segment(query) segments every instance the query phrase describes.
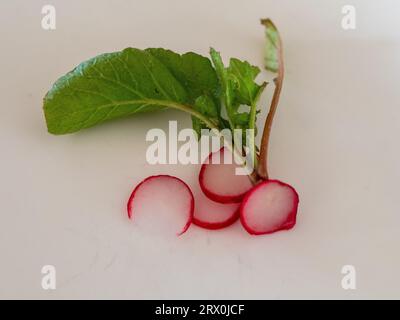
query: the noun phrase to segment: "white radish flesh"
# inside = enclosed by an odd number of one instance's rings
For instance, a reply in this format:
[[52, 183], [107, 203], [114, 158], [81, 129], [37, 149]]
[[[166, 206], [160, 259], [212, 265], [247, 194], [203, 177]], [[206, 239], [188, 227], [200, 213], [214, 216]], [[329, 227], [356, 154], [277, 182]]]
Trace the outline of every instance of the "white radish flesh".
[[256, 235], [267, 234], [282, 230], [292, 229], [296, 222], [297, 211], [299, 199], [298, 195], [293, 187], [277, 180], [268, 180], [261, 183], [248, 192], [243, 200], [240, 210], [240, 217], [243, 227], [251, 234]]
[[180, 235], [186, 232], [193, 220], [194, 208], [194, 200], [193, 195], [189, 187], [183, 181], [178, 178], [166, 175], [150, 176], [142, 181], [134, 190], [131, 195], [127, 205], [128, 214], [129, 218], [133, 219], [138, 227], [158, 234], [163, 233], [170, 233], [174, 232]]
[[[201, 168], [199, 178], [200, 185], [205, 195], [212, 200], [221, 203], [240, 203], [244, 196], [252, 187], [252, 183], [247, 175], [236, 175], [236, 168], [241, 167], [235, 163], [224, 163], [223, 159], [225, 156], [232, 157], [231, 153], [227, 148], [223, 148], [215, 153], [211, 153], [208, 159], [210, 163], [204, 163]], [[219, 158], [220, 160], [220, 164], [212, 163]]]
[[215, 202], [211, 200], [204, 195], [202, 191], [199, 187], [192, 187], [193, 192], [195, 200], [195, 209], [193, 221], [194, 224], [200, 227], [211, 230], [215, 230], [225, 228], [231, 225], [236, 222], [239, 218], [239, 212], [240, 204], [223, 204]]

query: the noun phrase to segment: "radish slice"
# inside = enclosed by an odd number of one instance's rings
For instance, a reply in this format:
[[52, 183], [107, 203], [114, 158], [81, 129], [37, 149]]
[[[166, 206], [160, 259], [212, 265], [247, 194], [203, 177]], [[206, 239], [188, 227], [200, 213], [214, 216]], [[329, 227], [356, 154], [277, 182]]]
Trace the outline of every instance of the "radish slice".
[[149, 176], [134, 188], [127, 205], [128, 216], [130, 219], [135, 217], [135, 221], [139, 227], [152, 230], [157, 233], [164, 232], [164, 229], [178, 230], [176, 234], [180, 235], [186, 232], [193, 220], [194, 208], [194, 198], [192, 192], [185, 182], [178, 178], [166, 175]]
[[251, 191], [249, 191], [243, 200], [240, 210], [240, 218], [243, 226], [250, 234], [257, 235], [267, 234], [282, 230], [287, 230], [292, 228], [296, 223], [296, 218], [299, 199], [298, 195], [294, 188], [289, 185], [277, 180], [267, 180], [254, 187]]
[[[225, 164], [223, 160], [226, 154], [231, 157], [231, 153], [227, 148], [222, 148], [218, 151], [210, 154], [208, 158], [208, 163], [204, 163], [201, 168], [199, 176], [199, 182], [202, 190], [206, 196], [210, 199], [220, 203], [240, 203], [247, 192], [253, 187], [247, 175], [235, 175], [235, 168], [241, 167], [233, 162], [232, 164]], [[220, 157], [220, 164], [213, 164], [213, 162]]]
[[192, 188], [196, 203], [193, 221], [194, 224], [198, 226], [206, 229], [213, 230], [221, 229], [227, 227], [231, 225], [239, 219], [240, 215], [240, 204], [223, 204], [215, 202], [206, 197], [203, 193], [199, 187], [195, 188]]

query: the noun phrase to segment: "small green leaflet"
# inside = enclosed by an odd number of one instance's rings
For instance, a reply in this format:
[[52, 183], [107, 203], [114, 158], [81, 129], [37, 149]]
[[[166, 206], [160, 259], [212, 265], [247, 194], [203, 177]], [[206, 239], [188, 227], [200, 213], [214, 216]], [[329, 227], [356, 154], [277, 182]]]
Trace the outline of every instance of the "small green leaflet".
[[264, 60], [265, 68], [270, 71], [274, 72], [278, 72], [279, 68], [279, 52], [281, 45], [281, 43], [278, 31], [276, 27], [270, 19], [262, 19], [261, 22], [265, 27], [265, 39], [266, 39], [265, 43]]
[[255, 79], [260, 72], [260, 70], [258, 67], [250, 65], [247, 61], [241, 61], [235, 58], [231, 58], [230, 63], [228, 68], [228, 72], [230, 76], [233, 80], [235, 84], [235, 99], [237, 104], [242, 104], [250, 106], [254, 104], [260, 85], [255, 83]]
[[[219, 81], [221, 85], [221, 99], [225, 106], [228, 116], [230, 122], [234, 115], [235, 104], [234, 97], [234, 91], [235, 85], [233, 79], [229, 75], [228, 71], [224, 66], [222, 59], [219, 52], [212, 48], [210, 50], [210, 55], [216, 71]], [[233, 128], [233, 123], [230, 123], [231, 127]]]
[[[232, 129], [239, 128], [245, 129], [250, 128], [255, 128], [256, 103], [263, 89], [265, 88], [265, 84], [260, 86], [254, 81], [260, 71], [259, 68], [251, 65], [246, 61], [241, 61], [235, 58], [230, 59], [229, 67], [225, 68], [219, 52], [218, 52], [211, 48], [210, 53], [216, 72], [221, 84], [222, 96], [227, 113], [229, 123]], [[246, 105], [250, 106], [250, 112], [240, 113], [239, 110], [240, 105]]]

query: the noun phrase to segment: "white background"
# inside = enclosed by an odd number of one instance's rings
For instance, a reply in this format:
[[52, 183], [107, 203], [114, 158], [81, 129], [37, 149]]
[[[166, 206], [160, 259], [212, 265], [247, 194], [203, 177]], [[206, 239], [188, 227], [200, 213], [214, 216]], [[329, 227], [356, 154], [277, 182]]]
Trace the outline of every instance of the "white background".
[[[35, 1], [9, 0], [0, 2], [0, 37], [1, 41], [0, 78], [0, 148], [1, 152], [0, 183], [0, 298], [238, 298], [400, 298], [400, 263], [399, 156], [400, 100], [399, 96], [400, 70], [400, 6], [397, 0], [373, 1], [257, 1], [174, 0], [164, 1]], [[234, 55], [262, 67], [263, 28], [259, 24], [260, 17], [271, 17], [279, 27], [284, 41], [287, 75], [272, 137], [270, 170], [273, 176], [294, 185], [301, 197], [297, 227], [293, 231], [252, 238], [238, 224], [229, 229], [214, 232], [192, 227], [182, 238], [167, 238], [142, 232], [126, 218], [125, 203], [134, 185], [148, 175], [159, 173], [175, 174], [189, 181], [196, 179], [196, 168], [180, 166], [148, 166], [145, 161], [146, 131], [152, 127], [168, 128], [168, 119], [178, 119], [181, 127], [190, 127], [190, 117], [173, 111], [135, 117], [105, 124], [76, 134], [56, 137], [47, 133], [42, 110], [42, 98], [55, 80], [80, 62], [101, 53], [119, 50], [125, 47], [166, 47], [180, 52], [193, 51], [206, 54], [210, 45], [221, 51], [225, 60]], [[57, 12], [57, 31], [41, 30], [41, 6], [49, 3], [55, 5]], [[347, 292], [341, 288], [341, 267], [347, 264], [355, 265], [357, 272], [357, 290]], [[341, 7], [351, 3], [357, 8], [357, 30], [345, 31], [341, 28]], [[41, 287], [41, 269], [47, 263], [57, 268], [57, 290], [45, 292]], [[271, 87], [262, 100], [263, 106], [270, 97]], [[261, 126], [266, 114], [265, 107], [259, 119]], [[264, 71], [259, 80], [269, 77]]]

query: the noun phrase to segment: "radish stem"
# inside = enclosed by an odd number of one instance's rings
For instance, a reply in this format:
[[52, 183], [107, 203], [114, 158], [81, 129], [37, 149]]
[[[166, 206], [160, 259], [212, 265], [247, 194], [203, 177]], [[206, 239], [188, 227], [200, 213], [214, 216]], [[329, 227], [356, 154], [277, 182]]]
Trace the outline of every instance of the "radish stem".
[[[281, 90], [283, 85], [284, 73], [283, 53], [282, 42], [279, 33], [277, 32], [278, 41], [276, 43], [276, 47], [278, 55], [278, 71], [277, 76], [274, 80], [275, 88], [268, 115], [265, 122], [262, 138], [261, 140], [260, 155], [258, 170], [258, 174], [261, 178], [266, 180], [269, 178], [268, 171], [268, 149], [271, 130], [273, 121], [279, 101]], [[273, 28], [277, 30], [275, 26], [270, 19], [264, 19], [260, 21], [265, 27], [269, 28]]]

